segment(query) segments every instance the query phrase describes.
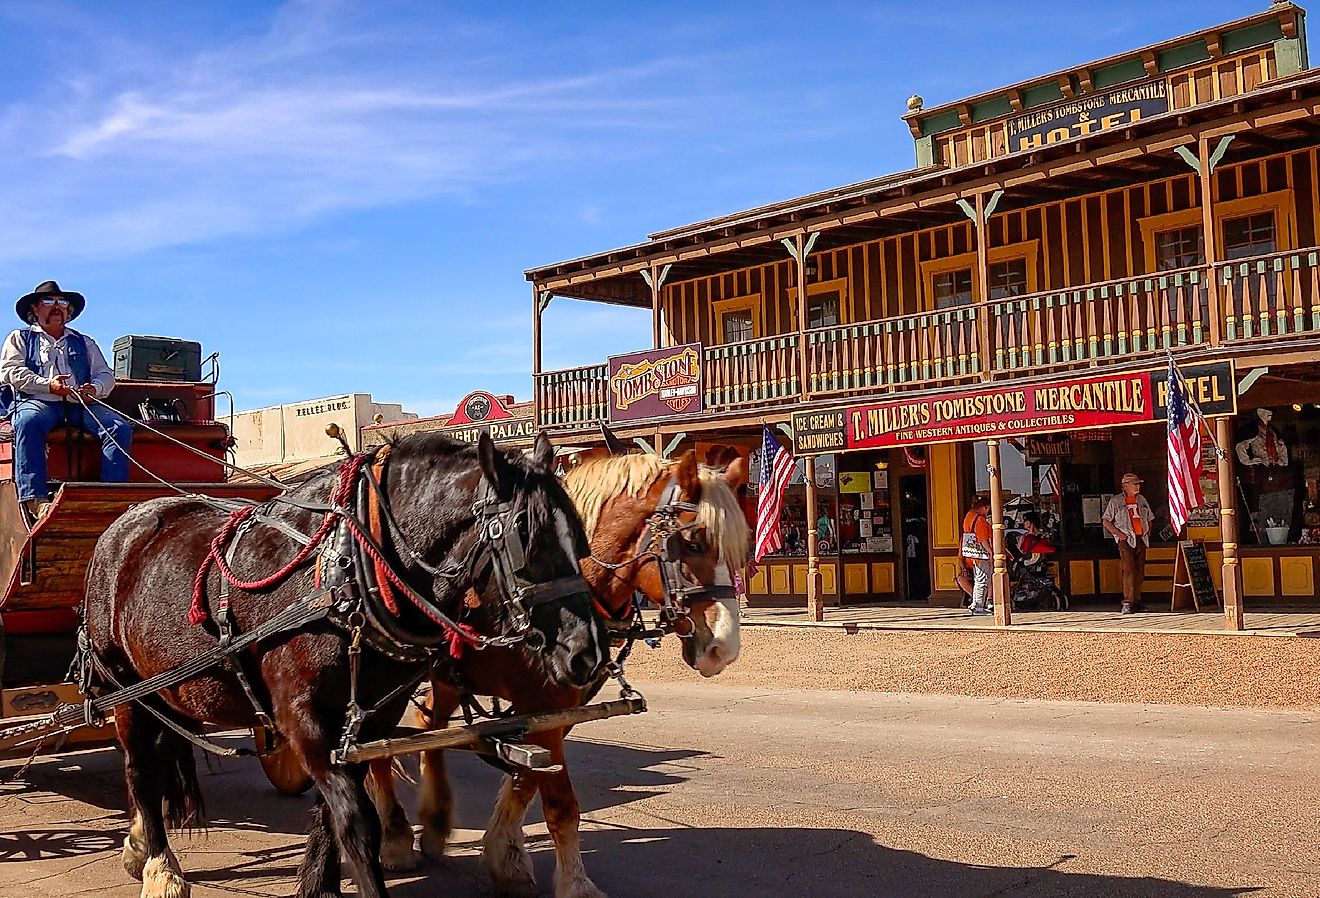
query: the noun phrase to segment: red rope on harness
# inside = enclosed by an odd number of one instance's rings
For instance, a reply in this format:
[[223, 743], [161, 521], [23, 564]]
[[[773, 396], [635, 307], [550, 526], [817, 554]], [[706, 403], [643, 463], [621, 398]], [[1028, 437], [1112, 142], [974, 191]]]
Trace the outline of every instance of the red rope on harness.
[[[272, 574], [259, 580], [245, 581], [235, 575], [224, 560], [223, 555], [226, 547], [241, 524], [255, 512], [255, 507], [248, 506], [231, 513], [225, 526], [212, 541], [195, 577], [192, 601], [188, 616], [191, 624], [199, 626], [209, 620], [210, 614], [205, 598], [205, 587], [210, 568], [213, 563], [230, 584], [236, 588], [253, 591], [269, 588], [282, 581], [307, 560], [334, 526], [337, 516], [334, 512], [327, 512], [321, 525], [311, 539], [290, 562]], [[332, 491], [330, 502], [331, 506], [342, 507], [348, 503], [358, 472], [367, 457], [358, 455], [340, 469], [339, 480]]]

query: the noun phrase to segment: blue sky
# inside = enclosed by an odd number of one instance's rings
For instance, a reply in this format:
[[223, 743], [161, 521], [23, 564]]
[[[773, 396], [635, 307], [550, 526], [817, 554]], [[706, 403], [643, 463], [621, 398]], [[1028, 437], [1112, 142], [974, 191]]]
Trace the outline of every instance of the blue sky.
[[[911, 167], [913, 144], [899, 118], [911, 93], [922, 94], [928, 106], [1261, 11], [1266, 0], [1061, 5], [1048, 2], [704, 3], [176, 2], [0, 2], [0, 283], [14, 299], [49, 277], [89, 297], [79, 326], [106, 347], [128, 333], [185, 336], [221, 353], [223, 382], [242, 409], [347, 392], [368, 392], [422, 414], [445, 412], [473, 388], [531, 398], [531, 295], [523, 269], [642, 241], [646, 233]], [[564, 368], [650, 345], [648, 314], [557, 298], [546, 317], [545, 366]]]

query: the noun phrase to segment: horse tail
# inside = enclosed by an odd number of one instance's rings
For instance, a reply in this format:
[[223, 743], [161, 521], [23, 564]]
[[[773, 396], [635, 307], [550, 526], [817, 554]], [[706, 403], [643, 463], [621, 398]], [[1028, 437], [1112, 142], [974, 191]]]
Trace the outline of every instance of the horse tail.
[[164, 815], [167, 826], [177, 829], [202, 827], [205, 822], [205, 809], [192, 747], [181, 735], [164, 728], [157, 739], [158, 773], [162, 794]]

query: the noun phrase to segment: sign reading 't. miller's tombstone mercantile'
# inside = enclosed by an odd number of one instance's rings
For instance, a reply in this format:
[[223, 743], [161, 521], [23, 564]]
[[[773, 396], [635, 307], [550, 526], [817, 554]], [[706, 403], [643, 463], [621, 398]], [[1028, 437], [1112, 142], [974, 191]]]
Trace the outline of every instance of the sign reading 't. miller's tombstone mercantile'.
[[608, 362], [609, 421], [618, 422], [699, 413], [703, 410], [701, 366], [703, 351], [702, 344], [687, 344], [609, 357]]
[[[854, 405], [832, 409], [793, 414], [794, 455], [811, 455], [842, 451], [1036, 435], [1167, 420], [1167, 368], [1006, 387]], [[1184, 368], [1190, 398], [1206, 416], [1234, 414], [1237, 406], [1231, 364], [1224, 362]]]
[[1045, 108], [1032, 111], [1007, 121], [1007, 132], [1009, 152], [1033, 149], [1137, 122], [1141, 119], [1169, 111], [1167, 84], [1164, 80], [1154, 80], [1084, 96]]

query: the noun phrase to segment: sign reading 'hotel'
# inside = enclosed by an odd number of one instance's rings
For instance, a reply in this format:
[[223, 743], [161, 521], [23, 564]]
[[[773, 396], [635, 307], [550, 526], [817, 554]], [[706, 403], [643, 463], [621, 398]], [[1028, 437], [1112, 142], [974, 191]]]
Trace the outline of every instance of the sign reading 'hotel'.
[[1154, 80], [1097, 94], [1091, 94], [1043, 109], [1031, 111], [1007, 122], [1007, 133], [1010, 152], [1032, 149], [1135, 123], [1143, 118], [1167, 112], [1169, 105], [1166, 81]]
[[[794, 455], [810, 455], [843, 451], [1022, 436], [1145, 423], [1167, 420], [1167, 368], [1012, 387], [972, 390], [960, 394], [856, 405], [837, 409], [796, 413], [793, 417]], [[1225, 362], [1186, 368], [1183, 373], [1191, 398], [1205, 415], [1233, 414], [1236, 408], [1231, 365]]]

